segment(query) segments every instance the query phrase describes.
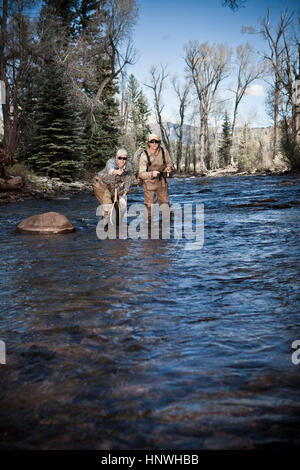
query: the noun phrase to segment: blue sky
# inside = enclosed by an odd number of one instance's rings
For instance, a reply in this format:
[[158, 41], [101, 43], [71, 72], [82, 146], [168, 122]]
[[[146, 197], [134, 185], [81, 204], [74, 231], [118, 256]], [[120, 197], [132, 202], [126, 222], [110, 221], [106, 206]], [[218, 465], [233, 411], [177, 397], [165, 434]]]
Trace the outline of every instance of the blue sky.
[[[291, 9], [298, 10], [299, 2], [295, 0], [272, 1], [258, 0], [245, 0], [245, 7], [234, 12], [227, 7], [222, 7], [222, 0], [181, 0], [138, 0], [140, 13], [134, 33], [134, 42], [139, 54], [139, 61], [133, 66], [128, 67], [128, 74], [133, 73], [141, 84], [147, 82], [149, 77], [149, 69], [152, 64], [168, 64], [168, 70], [171, 77], [175, 72], [180, 77], [184, 77], [184, 45], [190, 40], [196, 39], [200, 42], [223, 43], [233, 48], [240, 44], [251, 43], [257, 52], [266, 48], [266, 43], [260, 35], [254, 35], [242, 34], [241, 29], [244, 26], [258, 27], [260, 18], [265, 17], [268, 5], [271, 10], [271, 18], [275, 25], [281, 10], [287, 6]], [[271, 124], [270, 120], [265, 111], [265, 98], [264, 94], [267, 84], [260, 80], [252, 90], [252, 96], [245, 97], [241, 103], [239, 117], [242, 123], [249, 119], [252, 126], [266, 126]], [[169, 83], [164, 95], [165, 117], [172, 120], [176, 118], [177, 108], [177, 103]], [[152, 101], [151, 91], [146, 88], [144, 90], [149, 100]], [[230, 79], [223, 87], [224, 88], [230, 86]], [[230, 105], [228, 101], [228, 109], [230, 112]]]
[[[248, 42], [253, 45], [256, 51], [262, 51], [267, 48], [266, 43], [260, 35], [252, 35], [242, 34], [241, 30], [243, 26], [249, 26], [258, 27], [260, 19], [266, 15], [267, 7], [270, 6], [272, 23], [276, 24], [281, 11], [286, 7], [296, 11], [299, 6], [299, 0], [244, 0], [244, 7], [235, 12], [222, 5], [222, 0], [136, 0], [139, 6], [139, 16], [134, 30], [133, 39], [139, 58], [136, 64], [128, 67], [127, 74], [133, 73], [141, 85], [149, 80], [149, 70], [152, 65], [167, 64], [170, 77], [176, 73], [182, 80], [184, 76], [184, 45], [190, 40], [196, 39], [200, 42], [223, 43], [234, 49], [239, 45]], [[250, 125], [261, 127], [271, 125], [271, 121], [265, 110], [265, 92], [268, 85], [260, 79], [251, 90], [251, 96], [245, 96], [240, 104], [239, 113], [239, 124], [249, 121]], [[177, 116], [178, 104], [171, 85], [168, 81], [164, 94], [164, 118], [175, 121]], [[226, 91], [233, 83], [232, 77], [222, 84], [220, 90], [225, 97]], [[150, 103], [152, 104], [152, 92], [146, 87], [142, 87]], [[230, 113], [232, 108], [228, 100], [224, 106]]]

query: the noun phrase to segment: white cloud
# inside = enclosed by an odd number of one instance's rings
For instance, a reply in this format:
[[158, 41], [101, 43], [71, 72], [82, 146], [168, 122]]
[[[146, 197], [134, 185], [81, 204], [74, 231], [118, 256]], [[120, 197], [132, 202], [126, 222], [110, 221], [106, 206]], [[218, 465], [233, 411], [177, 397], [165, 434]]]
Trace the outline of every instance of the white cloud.
[[251, 97], [264, 96], [265, 94], [264, 86], [256, 84], [258, 85], [253, 85], [249, 87], [246, 91], [246, 96], [253, 96]]

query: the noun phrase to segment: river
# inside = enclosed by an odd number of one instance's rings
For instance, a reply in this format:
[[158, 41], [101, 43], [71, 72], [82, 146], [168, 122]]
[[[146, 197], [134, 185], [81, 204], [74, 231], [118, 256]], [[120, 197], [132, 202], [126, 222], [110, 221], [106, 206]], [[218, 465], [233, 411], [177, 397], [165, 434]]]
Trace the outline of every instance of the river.
[[[299, 281], [300, 261], [300, 175], [254, 176], [171, 179], [169, 185], [171, 202], [204, 203], [204, 244], [201, 250], [185, 250], [183, 240], [99, 240], [96, 235], [96, 198], [90, 193], [54, 200], [29, 200], [0, 207], [1, 279], [0, 339], [6, 343], [6, 364], [0, 365], [0, 449], [219, 449], [288, 448], [300, 445], [300, 366], [292, 362], [292, 342], [300, 339]], [[74, 233], [54, 236], [18, 234], [14, 232], [16, 225], [32, 214], [55, 210], [67, 216], [77, 229]], [[143, 201], [141, 188], [136, 188], [129, 196], [129, 204]]]

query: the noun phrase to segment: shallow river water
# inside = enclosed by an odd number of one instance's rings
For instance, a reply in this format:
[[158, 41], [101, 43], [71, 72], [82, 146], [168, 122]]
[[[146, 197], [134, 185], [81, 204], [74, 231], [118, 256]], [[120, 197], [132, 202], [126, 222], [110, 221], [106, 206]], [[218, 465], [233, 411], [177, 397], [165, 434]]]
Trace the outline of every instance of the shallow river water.
[[[99, 240], [96, 235], [96, 199], [90, 194], [74, 196], [65, 200], [32, 200], [0, 206], [1, 281], [0, 339], [6, 343], [6, 364], [0, 365], [0, 449], [237, 449], [294, 447], [300, 444], [300, 365], [292, 362], [292, 342], [300, 339], [299, 283], [300, 275], [300, 175], [171, 179], [169, 185], [172, 202], [204, 203], [204, 244], [202, 249], [189, 251], [184, 249], [185, 241], [167, 240]], [[77, 229], [75, 233], [55, 236], [14, 234], [16, 225], [30, 215], [49, 211], [57, 211], [67, 216]], [[129, 196], [129, 204], [143, 201], [141, 189], [137, 188]]]

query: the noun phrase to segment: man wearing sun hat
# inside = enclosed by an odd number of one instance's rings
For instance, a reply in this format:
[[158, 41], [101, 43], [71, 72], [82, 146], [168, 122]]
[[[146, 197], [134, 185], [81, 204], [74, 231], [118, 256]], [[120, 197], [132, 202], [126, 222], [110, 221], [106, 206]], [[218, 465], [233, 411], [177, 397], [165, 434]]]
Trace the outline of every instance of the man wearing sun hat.
[[103, 216], [107, 218], [114, 202], [118, 201], [121, 211], [124, 212], [127, 204], [126, 197], [133, 181], [133, 172], [131, 163], [127, 159], [128, 157], [126, 149], [121, 148], [116, 152], [116, 156], [108, 160], [104, 169], [97, 174], [93, 179], [93, 186], [94, 192], [103, 209]]
[[165, 204], [169, 204], [168, 184], [166, 177], [174, 170], [174, 164], [167, 149], [163, 149], [161, 146], [161, 138], [156, 134], [150, 134], [148, 137], [148, 149], [141, 154], [139, 165], [139, 177], [143, 183], [144, 201], [147, 211], [148, 218], [151, 218], [151, 207], [156, 201], [156, 195], [158, 200], [159, 205]]

